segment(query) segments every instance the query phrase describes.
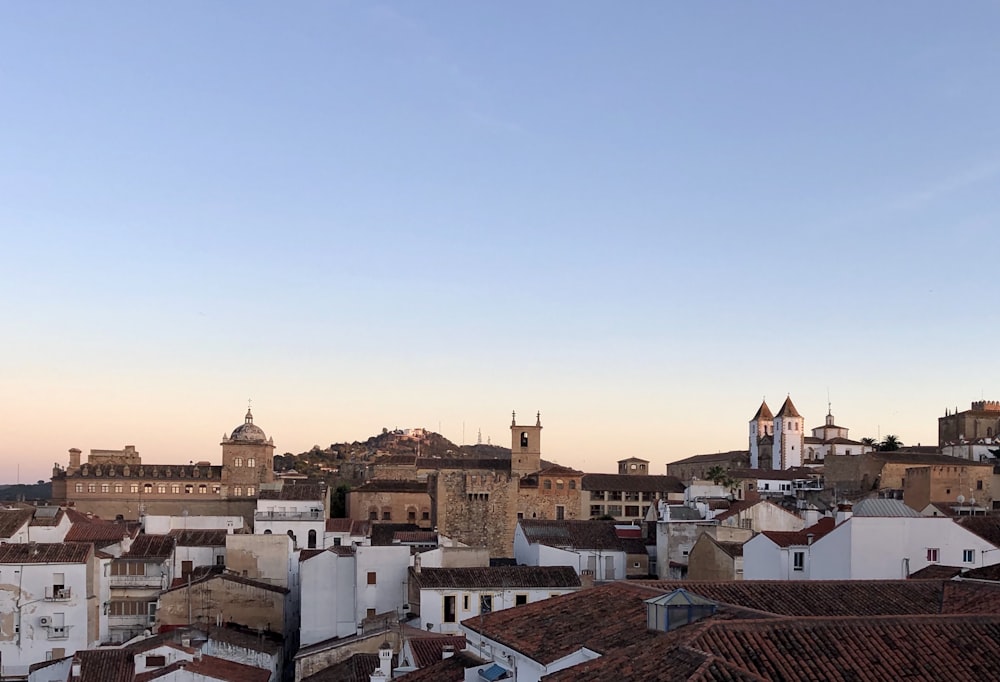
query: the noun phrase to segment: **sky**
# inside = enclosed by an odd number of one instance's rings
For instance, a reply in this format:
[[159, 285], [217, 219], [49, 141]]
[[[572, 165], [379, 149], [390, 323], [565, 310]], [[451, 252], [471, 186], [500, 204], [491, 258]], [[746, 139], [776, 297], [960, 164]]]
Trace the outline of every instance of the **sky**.
[[789, 394], [810, 428], [821, 424], [828, 408], [853, 437], [896, 435], [906, 444], [936, 443], [936, 418], [979, 399], [1000, 399], [997, 255], [1000, 245], [1000, 10], [997, 1], [941, 2], [438, 2], [328, 2], [10, 2], [0, 9], [0, 483], [48, 478], [70, 449], [116, 449], [131, 443], [150, 464], [221, 459], [220, 439], [243, 421], [248, 402], [279, 453], [365, 438], [386, 428], [427, 427], [457, 442], [509, 444], [511, 411], [530, 424], [541, 410], [543, 458], [589, 471], [614, 471], [618, 458], [648, 458], [653, 471], [688, 455], [746, 448], [748, 422], [764, 397], [774, 411]]

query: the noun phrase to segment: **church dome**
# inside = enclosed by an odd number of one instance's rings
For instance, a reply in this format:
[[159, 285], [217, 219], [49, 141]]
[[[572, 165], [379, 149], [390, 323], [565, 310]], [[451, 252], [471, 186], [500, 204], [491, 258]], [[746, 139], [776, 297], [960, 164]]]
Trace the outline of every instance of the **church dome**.
[[230, 437], [230, 441], [261, 443], [267, 442], [267, 438], [263, 430], [259, 427], [253, 424], [253, 417], [249, 408], [244, 423], [234, 429]]

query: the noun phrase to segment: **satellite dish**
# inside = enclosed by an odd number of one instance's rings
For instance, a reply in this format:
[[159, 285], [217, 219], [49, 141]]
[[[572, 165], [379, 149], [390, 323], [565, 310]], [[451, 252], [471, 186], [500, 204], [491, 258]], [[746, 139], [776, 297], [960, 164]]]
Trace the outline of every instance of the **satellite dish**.
[[959, 504], [964, 504], [965, 500], [965, 496], [961, 494], [959, 494], [956, 499]]
[[970, 497], [968, 501], [970, 506], [974, 506], [976, 502], [975, 498], [974, 497]]

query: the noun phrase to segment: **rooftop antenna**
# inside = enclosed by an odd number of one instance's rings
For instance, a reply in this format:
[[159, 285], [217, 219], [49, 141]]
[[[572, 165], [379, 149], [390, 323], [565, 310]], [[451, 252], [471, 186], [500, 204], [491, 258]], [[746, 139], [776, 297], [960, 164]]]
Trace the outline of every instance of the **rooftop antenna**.
[[477, 445], [482, 445], [482, 439], [481, 428], [477, 429]]

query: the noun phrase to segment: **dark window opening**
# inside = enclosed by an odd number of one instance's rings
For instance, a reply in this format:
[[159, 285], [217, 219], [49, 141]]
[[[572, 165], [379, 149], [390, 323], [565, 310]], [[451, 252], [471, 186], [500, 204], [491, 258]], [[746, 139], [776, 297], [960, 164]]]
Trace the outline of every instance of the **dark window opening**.
[[520, 438], [520, 444], [521, 448], [528, 448], [528, 432], [522, 432]]
[[452, 623], [456, 622], [456, 597], [453, 595], [449, 595], [444, 597], [444, 622], [448, 623]]

